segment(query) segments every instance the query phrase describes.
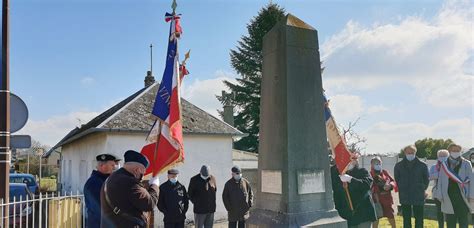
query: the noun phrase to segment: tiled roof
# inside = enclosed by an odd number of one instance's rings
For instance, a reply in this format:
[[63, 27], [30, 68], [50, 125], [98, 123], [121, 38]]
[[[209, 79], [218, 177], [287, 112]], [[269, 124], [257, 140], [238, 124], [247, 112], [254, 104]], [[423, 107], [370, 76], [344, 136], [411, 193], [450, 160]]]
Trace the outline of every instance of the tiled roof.
[[[71, 142], [90, 133], [95, 129], [100, 130], [117, 130], [143, 132], [149, 131], [154, 121], [151, 112], [159, 85], [157, 82], [149, 87], [140, 90], [99, 115], [86, 124], [72, 130], [49, 151], [43, 156], [46, 157], [56, 149], [61, 146]], [[233, 136], [242, 135], [244, 134], [221, 120], [213, 116], [194, 105], [184, 99], [180, 99], [182, 103], [183, 131], [184, 134], [203, 134], [226, 135], [231, 135]]]

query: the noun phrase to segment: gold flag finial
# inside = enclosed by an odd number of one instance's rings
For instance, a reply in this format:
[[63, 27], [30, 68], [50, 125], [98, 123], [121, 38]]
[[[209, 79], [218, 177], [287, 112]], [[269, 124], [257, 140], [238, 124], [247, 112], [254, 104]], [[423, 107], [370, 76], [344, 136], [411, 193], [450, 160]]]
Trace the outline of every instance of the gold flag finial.
[[173, 10], [173, 14], [175, 14], [175, 13], [177, 6], [176, 0], [173, 0], [172, 6], [171, 6]]
[[187, 50], [189, 51], [185, 53], [185, 59], [183, 61], [184, 64], [189, 58], [190, 56], [190, 50]]

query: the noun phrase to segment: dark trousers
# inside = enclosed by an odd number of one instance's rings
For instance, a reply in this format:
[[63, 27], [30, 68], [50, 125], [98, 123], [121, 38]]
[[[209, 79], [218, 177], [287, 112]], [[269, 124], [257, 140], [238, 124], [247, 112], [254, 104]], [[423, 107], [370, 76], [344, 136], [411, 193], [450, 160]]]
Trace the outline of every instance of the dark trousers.
[[184, 228], [184, 221], [176, 223], [164, 223], [164, 227], [167, 228]]
[[468, 226], [468, 219], [469, 213], [465, 213], [461, 214], [460, 213], [456, 214], [446, 214], [446, 216], [447, 228], [456, 228], [456, 224], [459, 223], [459, 228], [467, 228]]
[[243, 219], [242, 221], [232, 222], [229, 221], [228, 228], [245, 228], [245, 222]]
[[434, 200], [436, 205], [437, 211], [437, 215], [438, 227], [440, 228], [444, 228], [444, 215], [441, 210], [441, 202], [438, 200], [436, 199]]
[[402, 207], [403, 223], [403, 227], [406, 228], [412, 228], [411, 220], [412, 216], [412, 210], [415, 220], [415, 228], [423, 228], [423, 216], [424, 210], [423, 205], [414, 205], [402, 204], [401, 207]]

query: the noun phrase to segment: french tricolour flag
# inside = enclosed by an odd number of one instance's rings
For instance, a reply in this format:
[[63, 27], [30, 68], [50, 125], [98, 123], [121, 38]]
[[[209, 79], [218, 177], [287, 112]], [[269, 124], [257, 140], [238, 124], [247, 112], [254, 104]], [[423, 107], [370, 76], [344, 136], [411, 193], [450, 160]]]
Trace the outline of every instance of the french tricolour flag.
[[156, 96], [152, 114], [158, 118], [151, 130], [147, 139], [147, 144], [142, 148], [141, 153], [145, 155], [150, 160], [150, 165], [147, 170], [146, 174], [152, 173], [154, 176], [174, 166], [179, 163], [184, 161], [183, 139], [181, 117], [180, 86], [180, 81], [178, 54], [178, 38], [181, 31], [179, 24], [179, 16], [166, 13], [166, 21], [171, 22], [170, 27], [166, 64], [164, 74]]
[[328, 139], [332, 152], [333, 158], [335, 159], [336, 165], [340, 173], [344, 173], [346, 168], [351, 160], [351, 152], [347, 148], [346, 144], [338, 129], [335, 121], [332, 115], [328, 105], [328, 101], [325, 95], [324, 97], [325, 105], [325, 115], [327, 135]]

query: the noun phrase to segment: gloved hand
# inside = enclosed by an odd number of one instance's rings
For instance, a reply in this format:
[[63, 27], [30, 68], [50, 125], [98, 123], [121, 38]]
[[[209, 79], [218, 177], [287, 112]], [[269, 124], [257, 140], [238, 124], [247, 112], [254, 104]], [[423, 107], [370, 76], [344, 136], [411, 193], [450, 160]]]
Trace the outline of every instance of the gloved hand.
[[340, 175], [340, 177], [341, 181], [346, 183], [350, 183], [352, 179], [352, 176], [345, 174], [344, 175]]
[[152, 185], [160, 186], [158, 185], [160, 185], [159, 178], [157, 177], [153, 177], [149, 180], [149, 184]]

